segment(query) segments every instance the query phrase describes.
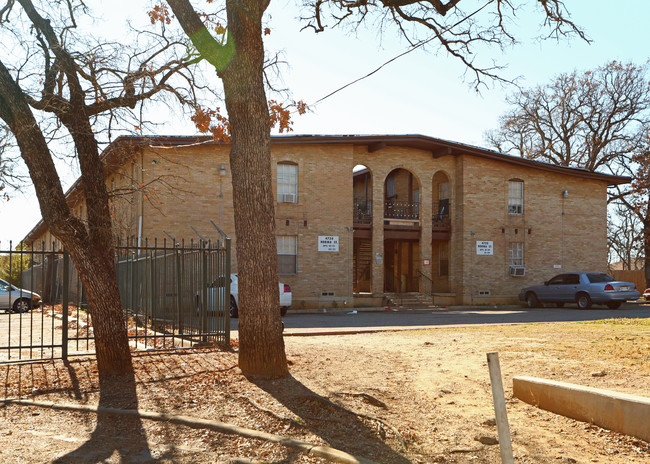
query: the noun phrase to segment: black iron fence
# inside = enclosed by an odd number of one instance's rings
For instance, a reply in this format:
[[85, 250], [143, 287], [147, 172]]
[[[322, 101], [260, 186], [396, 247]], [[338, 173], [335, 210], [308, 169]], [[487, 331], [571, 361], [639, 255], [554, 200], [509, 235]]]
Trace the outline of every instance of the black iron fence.
[[441, 200], [434, 204], [434, 213], [432, 219], [432, 225], [433, 229], [448, 229], [451, 227], [450, 208], [450, 203], [448, 199], [444, 199], [446, 200]]
[[[214, 242], [205, 241], [173, 243], [162, 241], [133, 243], [117, 246], [115, 250], [115, 265], [127, 330], [132, 349], [176, 349], [208, 344], [228, 344], [230, 337], [229, 300], [230, 292], [230, 238]], [[88, 305], [80, 278], [66, 252], [41, 244], [21, 245], [0, 251], [0, 362], [31, 361], [41, 359], [66, 358], [70, 355], [94, 353], [92, 310]]]
[[371, 224], [372, 220], [372, 205], [371, 201], [355, 201], [354, 204], [353, 222], [359, 224]]

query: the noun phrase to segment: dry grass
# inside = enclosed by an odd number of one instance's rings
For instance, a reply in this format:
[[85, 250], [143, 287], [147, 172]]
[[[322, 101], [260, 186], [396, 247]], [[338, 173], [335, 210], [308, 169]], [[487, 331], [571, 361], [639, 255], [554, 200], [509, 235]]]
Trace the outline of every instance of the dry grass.
[[[474, 440], [475, 435], [496, 435], [495, 429], [484, 424], [493, 414], [485, 352], [499, 351], [518, 462], [539, 464], [563, 462], [565, 457], [581, 462], [620, 464], [650, 462], [650, 444], [541, 411], [511, 398], [511, 378], [516, 375], [529, 375], [650, 396], [650, 321], [622, 319], [592, 322], [450, 328], [392, 333], [286, 338], [292, 377], [264, 383], [245, 378], [237, 369], [237, 353], [213, 349], [155, 354], [137, 354], [134, 358], [139, 405], [142, 409], [204, 417], [338, 448], [385, 463], [500, 463], [498, 447], [482, 445]], [[164, 424], [144, 422], [141, 427], [146, 440], [127, 439], [133, 432], [119, 423], [99, 437], [109, 443], [114, 436], [127, 441], [114, 444], [115, 454], [104, 462], [120, 462], [120, 457], [147, 449], [162, 462], [223, 463], [236, 456], [263, 462], [288, 463], [315, 463], [321, 461], [286, 451], [282, 447]], [[0, 412], [0, 431], [6, 453], [0, 448], [0, 462], [50, 462], [91, 439], [96, 423], [94, 417], [10, 405]], [[94, 359], [75, 359], [66, 365], [60, 361], [31, 365], [1, 367], [4, 397], [18, 396], [52, 401], [97, 404], [98, 382]], [[591, 376], [594, 371], [607, 372], [604, 376]]]

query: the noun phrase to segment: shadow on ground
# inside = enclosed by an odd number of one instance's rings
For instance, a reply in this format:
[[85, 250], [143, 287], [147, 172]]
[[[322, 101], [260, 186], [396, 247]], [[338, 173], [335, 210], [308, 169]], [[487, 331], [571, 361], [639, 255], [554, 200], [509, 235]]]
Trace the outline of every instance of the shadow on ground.
[[388, 464], [408, 464], [412, 462], [398, 453], [385, 442], [380, 435], [386, 435], [386, 431], [380, 427], [372, 428], [354, 412], [333, 402], [329, 399], [314, 392], [290, 375], [284, 379], [267, 380], [252, 378], [247, 379], [272, 396], [285, 407], [299, 417], [309, 431], [325, 440], [330, 446], [356, 456]]
[[[122, 416], [116, 416], [99, 413], [96, 418], [96, 425], [89, 439], [78, 448], [57, 459], [54, 463], [76, 463], [80, 462], [95, 463], [105, 462], [109, 458], [116, 453], [120, 456], [122, 462], [127, 461], [147, 462], [154, 460], [149, 449], [142, 422], [138, 417]], [[100, 375], [99, 386], [99, 408], [130, 409], [138, 409], [135, 375], [132, 373], [127, 375], [106, 377]], [[72, 389], [75, 399], [81, 400], [82, 398], [76, 373], [69, 363], [66, 363], [72, 385]]]

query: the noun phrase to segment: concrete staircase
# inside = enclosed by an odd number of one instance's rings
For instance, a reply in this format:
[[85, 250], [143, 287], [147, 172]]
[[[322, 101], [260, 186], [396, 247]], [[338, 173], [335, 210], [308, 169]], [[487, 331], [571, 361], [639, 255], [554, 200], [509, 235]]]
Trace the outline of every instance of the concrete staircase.
[[399, 294], [395, 293], [389, 293], [385, 294], [387, 301], [387, 306], [395, 310], [416, 310], [433, 309], [437, 307], [433, 303], [433, 298], [422, 293], [416, 292], [411, 292], [407, 293], [403, 293]]

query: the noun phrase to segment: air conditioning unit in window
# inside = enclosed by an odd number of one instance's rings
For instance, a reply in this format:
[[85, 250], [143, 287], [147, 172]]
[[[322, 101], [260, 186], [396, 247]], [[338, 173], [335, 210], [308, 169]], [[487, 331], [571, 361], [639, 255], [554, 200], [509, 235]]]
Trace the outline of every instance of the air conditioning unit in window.
[[525, 275], [525, 267], [521, 266], [510, 266], [509, 269], [510, 276], [517, 277], [524, 277]]
[[296, 194], [290, 193], [286, 193], [282, 194], [278, 194], [278, 202], [281, 203], [296, 203]]

